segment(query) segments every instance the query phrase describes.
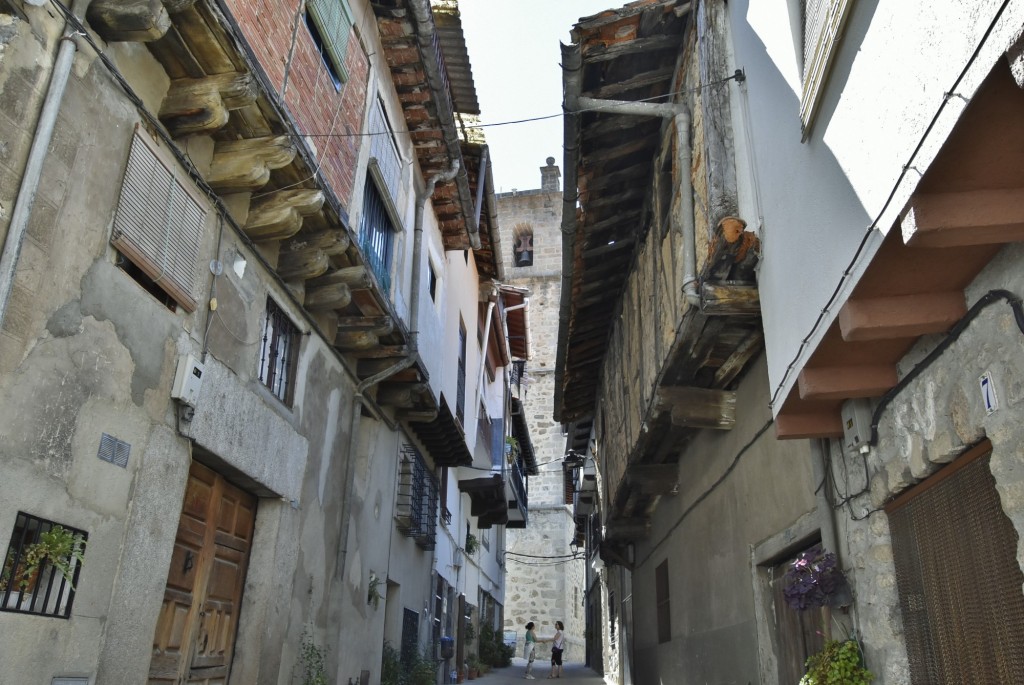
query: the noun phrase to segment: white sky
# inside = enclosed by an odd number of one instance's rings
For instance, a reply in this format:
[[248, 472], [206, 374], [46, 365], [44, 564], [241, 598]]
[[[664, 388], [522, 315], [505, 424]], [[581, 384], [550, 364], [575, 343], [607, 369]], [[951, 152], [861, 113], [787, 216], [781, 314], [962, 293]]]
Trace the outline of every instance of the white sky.
[[[571, 27], [582, 17], [590, 16], [606, 9], [620, 7], [626, 0], [459, 0], [459, 7], [477, 94], [480, 102], [482, 123], [486, 124], [558, 114], [562, 111], [562, 79], [560, 42], [569, 43]], [[540, 168], [548, 157], [554, 157], [556, 166], [563, 167], [562, 135], [563, 125], [561, 116], [541, 121], [484, 128], [484, 132], [490, 149], [496, 193], [540, 188]]]

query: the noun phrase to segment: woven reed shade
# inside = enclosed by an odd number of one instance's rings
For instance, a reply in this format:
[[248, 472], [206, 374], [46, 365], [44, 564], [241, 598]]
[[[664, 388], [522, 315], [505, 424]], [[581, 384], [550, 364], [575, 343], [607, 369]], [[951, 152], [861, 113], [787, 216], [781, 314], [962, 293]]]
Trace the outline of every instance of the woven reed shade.
[[1016, 561], [1018, 535], [1003, 510], [989, 467], [991, 445], [987, 443], [969, 453], [896, 500], [888, 508], [900, 601], [913, 685], [962, 684], [969, 685], [1001, 685], [1024, 682], [1024, 577]]

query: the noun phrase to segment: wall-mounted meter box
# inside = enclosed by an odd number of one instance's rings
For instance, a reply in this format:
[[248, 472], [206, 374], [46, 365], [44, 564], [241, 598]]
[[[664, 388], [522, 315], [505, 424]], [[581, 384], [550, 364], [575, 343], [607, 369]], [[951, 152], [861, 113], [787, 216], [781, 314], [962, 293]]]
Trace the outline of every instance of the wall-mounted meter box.
[[871, 422], [872, 414], [870, 400], [866, 399], [852, 399], [844, 402], [841, 408], [841, 415], [843, 426], [843, 442], [845, 450], [855, 450], [868, 443], [871, 437]]
[[189, 353], [179, 358], [171, 393], [171, 397], [187, 405], [195, 407], [198, 396], [201, 389], [205, 366]]

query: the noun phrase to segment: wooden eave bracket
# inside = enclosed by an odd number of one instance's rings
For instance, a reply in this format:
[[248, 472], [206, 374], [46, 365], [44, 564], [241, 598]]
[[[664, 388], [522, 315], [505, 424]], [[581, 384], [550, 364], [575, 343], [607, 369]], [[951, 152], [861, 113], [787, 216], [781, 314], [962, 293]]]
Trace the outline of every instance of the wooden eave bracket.
[[678, 486], [679, 467], [676, 463], [670, 464], [633, 464], [628, 467], [625, 475], [628, 486], [644, 495], [663, 495], [673, 493]]
[[226, 193], [258, 190], [268, 183], [272, 169], [284, 168], [295, 159], [298, 150], [289, 136], [270, 136], [231, 141], [217, 141], [210, 173], [207, 180], [211, 187], [220, 193]]
[[963, 291], [945, 292], [858, 299], [846, 301], [838, 317], [841, 335], [844, 341], [856, 342], [918, 337], [922, 335], [945, 332], [966, 314], [967, 308]]
[[311, 189], [295, 189], [276, 192], [252, 201], [244, 230], [248, 237], [255, 242], [274, 240], [284, 240], [293, 236], [302, 228], [303, 218], [313, 214], [321, 209], [325, 198], [323, 191]]
[[776, 438], [783, 439], [832, 438], [841, 438], [843, 434], [843, 428], [840, 414], [836, 411], [822, 411], [822, 412], [791, 414], [780, 413], [775, 420]]
[[86, 16], [90, 26], [107, 42], [147, 42], [157, 40], [165, 35], [172, 25], [168, 11], [161, 0], [93, 0], [88, 9]]
[[853, 398], [862, 398], [879, 397], [899, 383], [895, 365], [877, 365], [875, 366], [855, 366], [804, 368], [798, 376], [798, 386], [801, 399], [810, 400], [843, 400]]
[[232, 110], [239, 109], [254, 103], [258, 94], [257, 81], [251, 73], [228, 73], [194, 79], [186, 78], [173, 80], [160, 109], [159, 117], [173, 137], [215, 132], [227, 124]]
[[910, 247], [952, 247], [999, 244], [1024, 240], [1024, 204], [1021, 200], [1024, 189], [1014, 188], [914, 195], [901, 220], [903, 241]]

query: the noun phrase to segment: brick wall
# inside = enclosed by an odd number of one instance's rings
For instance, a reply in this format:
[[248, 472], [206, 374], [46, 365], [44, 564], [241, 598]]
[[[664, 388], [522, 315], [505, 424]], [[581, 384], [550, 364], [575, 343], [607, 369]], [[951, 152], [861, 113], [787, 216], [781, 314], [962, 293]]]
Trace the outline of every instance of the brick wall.
[[[355, 34], [350, 38], [345, 62], [349, 80], [337, 91], [301, 16], [296, 15], [296, 3], [277, 0], [227, 0], [227, 5], [279, 97], [284, 87], [287, 70], [287, 88], [283, 102], [303, 134], [314, 134], [305, 140], [321, 164], [320, 171], [347, 212], [352, 197], [361, 136], [355, 135], [362, 131], [367, 98], [369, 62], [361, 42]], [[288, 65], [289, 51], [293, 55]]]

